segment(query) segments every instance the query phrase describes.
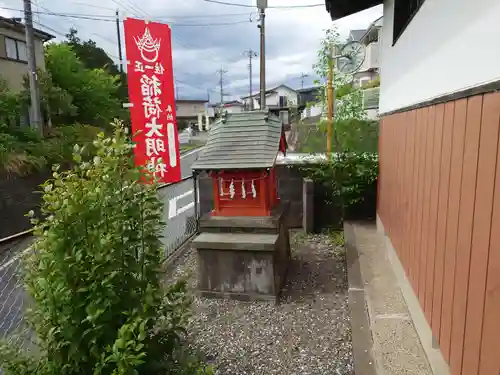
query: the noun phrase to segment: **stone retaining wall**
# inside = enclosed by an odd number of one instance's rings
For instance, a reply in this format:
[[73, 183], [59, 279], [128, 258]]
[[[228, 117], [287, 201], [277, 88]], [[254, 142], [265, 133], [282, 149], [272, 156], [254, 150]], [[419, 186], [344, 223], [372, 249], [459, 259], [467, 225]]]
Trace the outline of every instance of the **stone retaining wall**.
[[0, 179], [0, 238], [4, 238], [19, 232], [25, 231], [31, 228], [30, 219], [25, 216], [31, 209], [38, 213], [41, 200], [41, 195], [38, 191], [40, 190], [39, 185], [46, 181], [51, 175], [50, 171], [22, 177], [18, 176], [2, 176]]

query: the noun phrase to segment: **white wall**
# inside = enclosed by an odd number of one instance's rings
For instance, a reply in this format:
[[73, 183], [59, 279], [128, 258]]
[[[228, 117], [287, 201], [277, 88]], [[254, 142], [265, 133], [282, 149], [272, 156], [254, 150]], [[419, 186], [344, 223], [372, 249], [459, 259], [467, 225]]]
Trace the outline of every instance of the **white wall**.
[[241, 106], [227, 106], [229, 107], [224, 107], [224, 110], [231, 114], [234, 113], [241, 113], [243, 111], [243, 107]]
[[284, 95], [287, 99], [287, 105], [289, 106], [293, 105], [297, 105], [298, 96], [296, 91], [293, 90], [283, 86], [279, 86], [275, 91], [277, 92], [270, 93], [267, 97], [266, 95], [266, 105], [273, 106], [279, 106], [279, 97]]
[[[298, 99], [298, 95], [296, 91], [288, 88], [284, 86], [281, 86], [275, 89], [276, 92], [270, 93], [266, 95], [266, 105], [271, 106], [279, 106], [279, 96], [286, 96], [287, 98], [288, 105], [297, 105]], [[254, 103], [254, 109], [259, 109], [260, 107], [257, 101], [260, 97], [258, 95], [253, 97]], [[247, 105], [247, 108], [250, 108], [249, 105], [251, 98], [245, 98], [241, 100]]]
[[394, 0], [384, 0], [384, 23], [381, 35], [382, 50], [381, 55], [381, 91], [380, 110], [381, 114], [447, 94], [500, 79], [500, 48], [498, 42], [500, 31], [500, 0], [426, 0], [416, 15], [393, 47], [393, 16]]
[[309, 107], [307, 107], [302, 111], [301, 116], [302, 119], [310, 117], [318, 116], [323, 114], [324, 110], [322, 103], [316, 103], [316, 104]]
[[365, 47], [365, 58], [361, 67], [359, 70], [361, 72], [366, 71], [370, 69], [378, 69], [380, 66], [380, 62], [379, 58], [380, 52], [380, 44], [377, 42], [372, 42]]

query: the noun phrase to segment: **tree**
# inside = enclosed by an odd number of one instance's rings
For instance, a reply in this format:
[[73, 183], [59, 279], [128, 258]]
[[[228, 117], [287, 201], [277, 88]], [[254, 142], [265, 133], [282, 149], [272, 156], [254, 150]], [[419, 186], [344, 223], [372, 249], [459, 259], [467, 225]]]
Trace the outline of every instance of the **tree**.
[[119, 98], [122, 102], [128, 102], [128, 94], [127, 77], [125, 73], [119, 71], [118, 67], [114, 62], [102, 48], [97, 46], [96, 42], [91, 39], [83, 42], [78, 36], [78, 31], [72, 27], [67, 35], [68, 43], [70, 45], [77, 56], [82, 62], [87, 69], [103, 69], [113, 76], [117, 76], [119, 84], [117, 94]]
[[181, 343], [189, 315], [189, 299], [185, 292], [185, 282], [180, 282], [165, 288], [162, 284], [161, 266], [164, 252], [160, 237], [162, 230], [162, 204], [157, 195], [157, 184], [139, 184], [143, 172], [133, 167], [132, 153], [133, 147], [120, 124], [116, 124], [113, 137], [107, 138], [102, 132], [95, 141], [96, 155], [91, 162], [83, 161], [82, 149], [75, 144], [73, 157], [76, 164], [72, 170], [61, 172], [55, 167], [53, 178], [42, 185], [44, 220], [33, 220], [35, 239], [32, 250], [25, 260], [24, 281], [32, 302], [28, 315], [28, 323], [34, 334], [37, 350], [35, 356], [14, 345], [7, 343], [0, 344], [0, 366], [6, 375], [149, 375], [172, 374], [197, 375], [206, 374], [204, 367], [191, 356], [183, 356]]
[[[50, 72], [38, 69], [38, 76], [41, 106], [45, 119], [44, 123], [47, 124], [49, 117], [52, 125], [64, 125], [71, 124], [74, 118], [78, 116], [78, 109], [73, 102], [73, 97], [68, 91], [54, 84]], [[30, 94], [28, 76], [25, 76], [23, 84], [24, 88], [20, 94], [21, 101], [24, 107], [28, 108], [31, 99]]]
[[45, 54], [46, 58], [46, 67], [52, 78], [52, 84], [62, 89], [68, 95], [72, 97], [72, 103], [78, 110], [77, 114], [70, 116], [71, 120], [76, 122], [85, 123], [102, 126], [106, 126], [114, 118], [124, 116], [125, 111], [121, 107], [121, 102], [118, 97], [118, 81], [117, 77], [111, 75], [103, 69], [87, 69], [68, 43], [61, 43], [57, 44], [49, 44], [46, 48]]
[[[333, 223], [337, 227], [347, 217], [351, 217], [353, 212], [363, 205], [372, 192], [376, 192], [376, 180], [378, 172], [378, 157], [372, 153], [376, 150], [378, 126], [375, 122], [367, 121], [362, 100], [362, 90], [353, 86], [353, 75], [341, 73], [336, 68], [334, 72], [335, 108], [334, 113], [333, 136], [336, 146], [332, 155], [325, 163], [304, 168], [305, 173], [313, 179], [318, 187], [316, 191], [319, 199], [323, 199], [327, 212], [340, 211], [340, 223]], [[332, 47], [340, 47], [339, 34], [335, 26], [327, 30], [317, 57], [317, 62], [314, 66], [315, 73], [322, 79], [317, 83], [323, 85], [319, 99], [326, 109], [326, 80], [331, 59]], [[328, 121], [322, 120], [317, 125], [318, 139], [324, 144], [328, 127], [332, 125]]]
[[2, 77], [0, 75], [0, 127], [13, 125], [18, 123], [19, 119], [21, 104], [19, 95], [12, 92], [8, 87], [7, 81]]

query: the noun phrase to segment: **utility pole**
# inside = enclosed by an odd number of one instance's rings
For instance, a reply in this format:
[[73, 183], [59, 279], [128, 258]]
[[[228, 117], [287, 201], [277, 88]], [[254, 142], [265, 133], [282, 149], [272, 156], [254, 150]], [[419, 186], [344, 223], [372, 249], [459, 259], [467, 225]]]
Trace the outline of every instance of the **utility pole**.
[[36, 64], [34, 40], [34, 34], [32, 16], [31, 0], [23, 0], [24, 9], [25, 25], [26, 43], [28, 63], [30, 95], [32, 111], [31, 125], [36, 128], [41, 132], [43, 132], [42, 120], [37, 73], [36, 68]]
[[176, 80], [174, 80], [175, 86], [174, 84], [175, 88], [175, 100], [179, 100], [179, 96], [178, 81]]
[[305, 73], [301, 73], [301, 87], [303, 90], [304, 86], [304, 78], [307, 78], [308, 76], [309, 75]]
[[219, 84], [220, 86], [220, 105], [223, 106], [224, 100], [224, 74], [227, 73], [227, 70], [224, 70], [222, 66], [221, 64], [221, 69], [217, 71], [220, 76]]
[[117, 36], [118, 48], [119, 64], [120, 72], [123, 73], [123, 61], [122, 54], [121, 37], [120, 26], [119, 11], [117, 8], [116, 13], [116, 24]]
[[260, 29], [260, 108], [265, 110], [266, 106], [266, 98], [265, 100], [266, 85], [265, 78], [266, 80], [265, 67], [265, 10], [267, 7], [267, 0], [257, 0], [257, 6], [259, 10], [259, 19], [260, 23], [258, 26]]
[[257, 53], [255, 52], [251, 49], [248, 50], [243, 53], [249, 58], [249, 94], [250, 106], [249, 110], [253, 110], [254, 108], [253, 104], [253, 99], [252, 94], [253, 96], [252, 79], [252, 59], [257, 56]]

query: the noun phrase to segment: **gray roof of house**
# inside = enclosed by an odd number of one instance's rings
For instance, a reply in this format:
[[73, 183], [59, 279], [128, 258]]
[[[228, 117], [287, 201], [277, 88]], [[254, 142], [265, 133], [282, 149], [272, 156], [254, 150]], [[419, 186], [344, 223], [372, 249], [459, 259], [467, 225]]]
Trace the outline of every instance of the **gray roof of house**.
[[280, 119], [266, 111], [253, 111], [240, 113], [227, 114], [216, 122], [210, 130], [206, 144], [192, 167], [193, 170], [219, 170], [242, 169], [260, 169], [273, 167], [278, 153], [282, 131], [282, 123]]

